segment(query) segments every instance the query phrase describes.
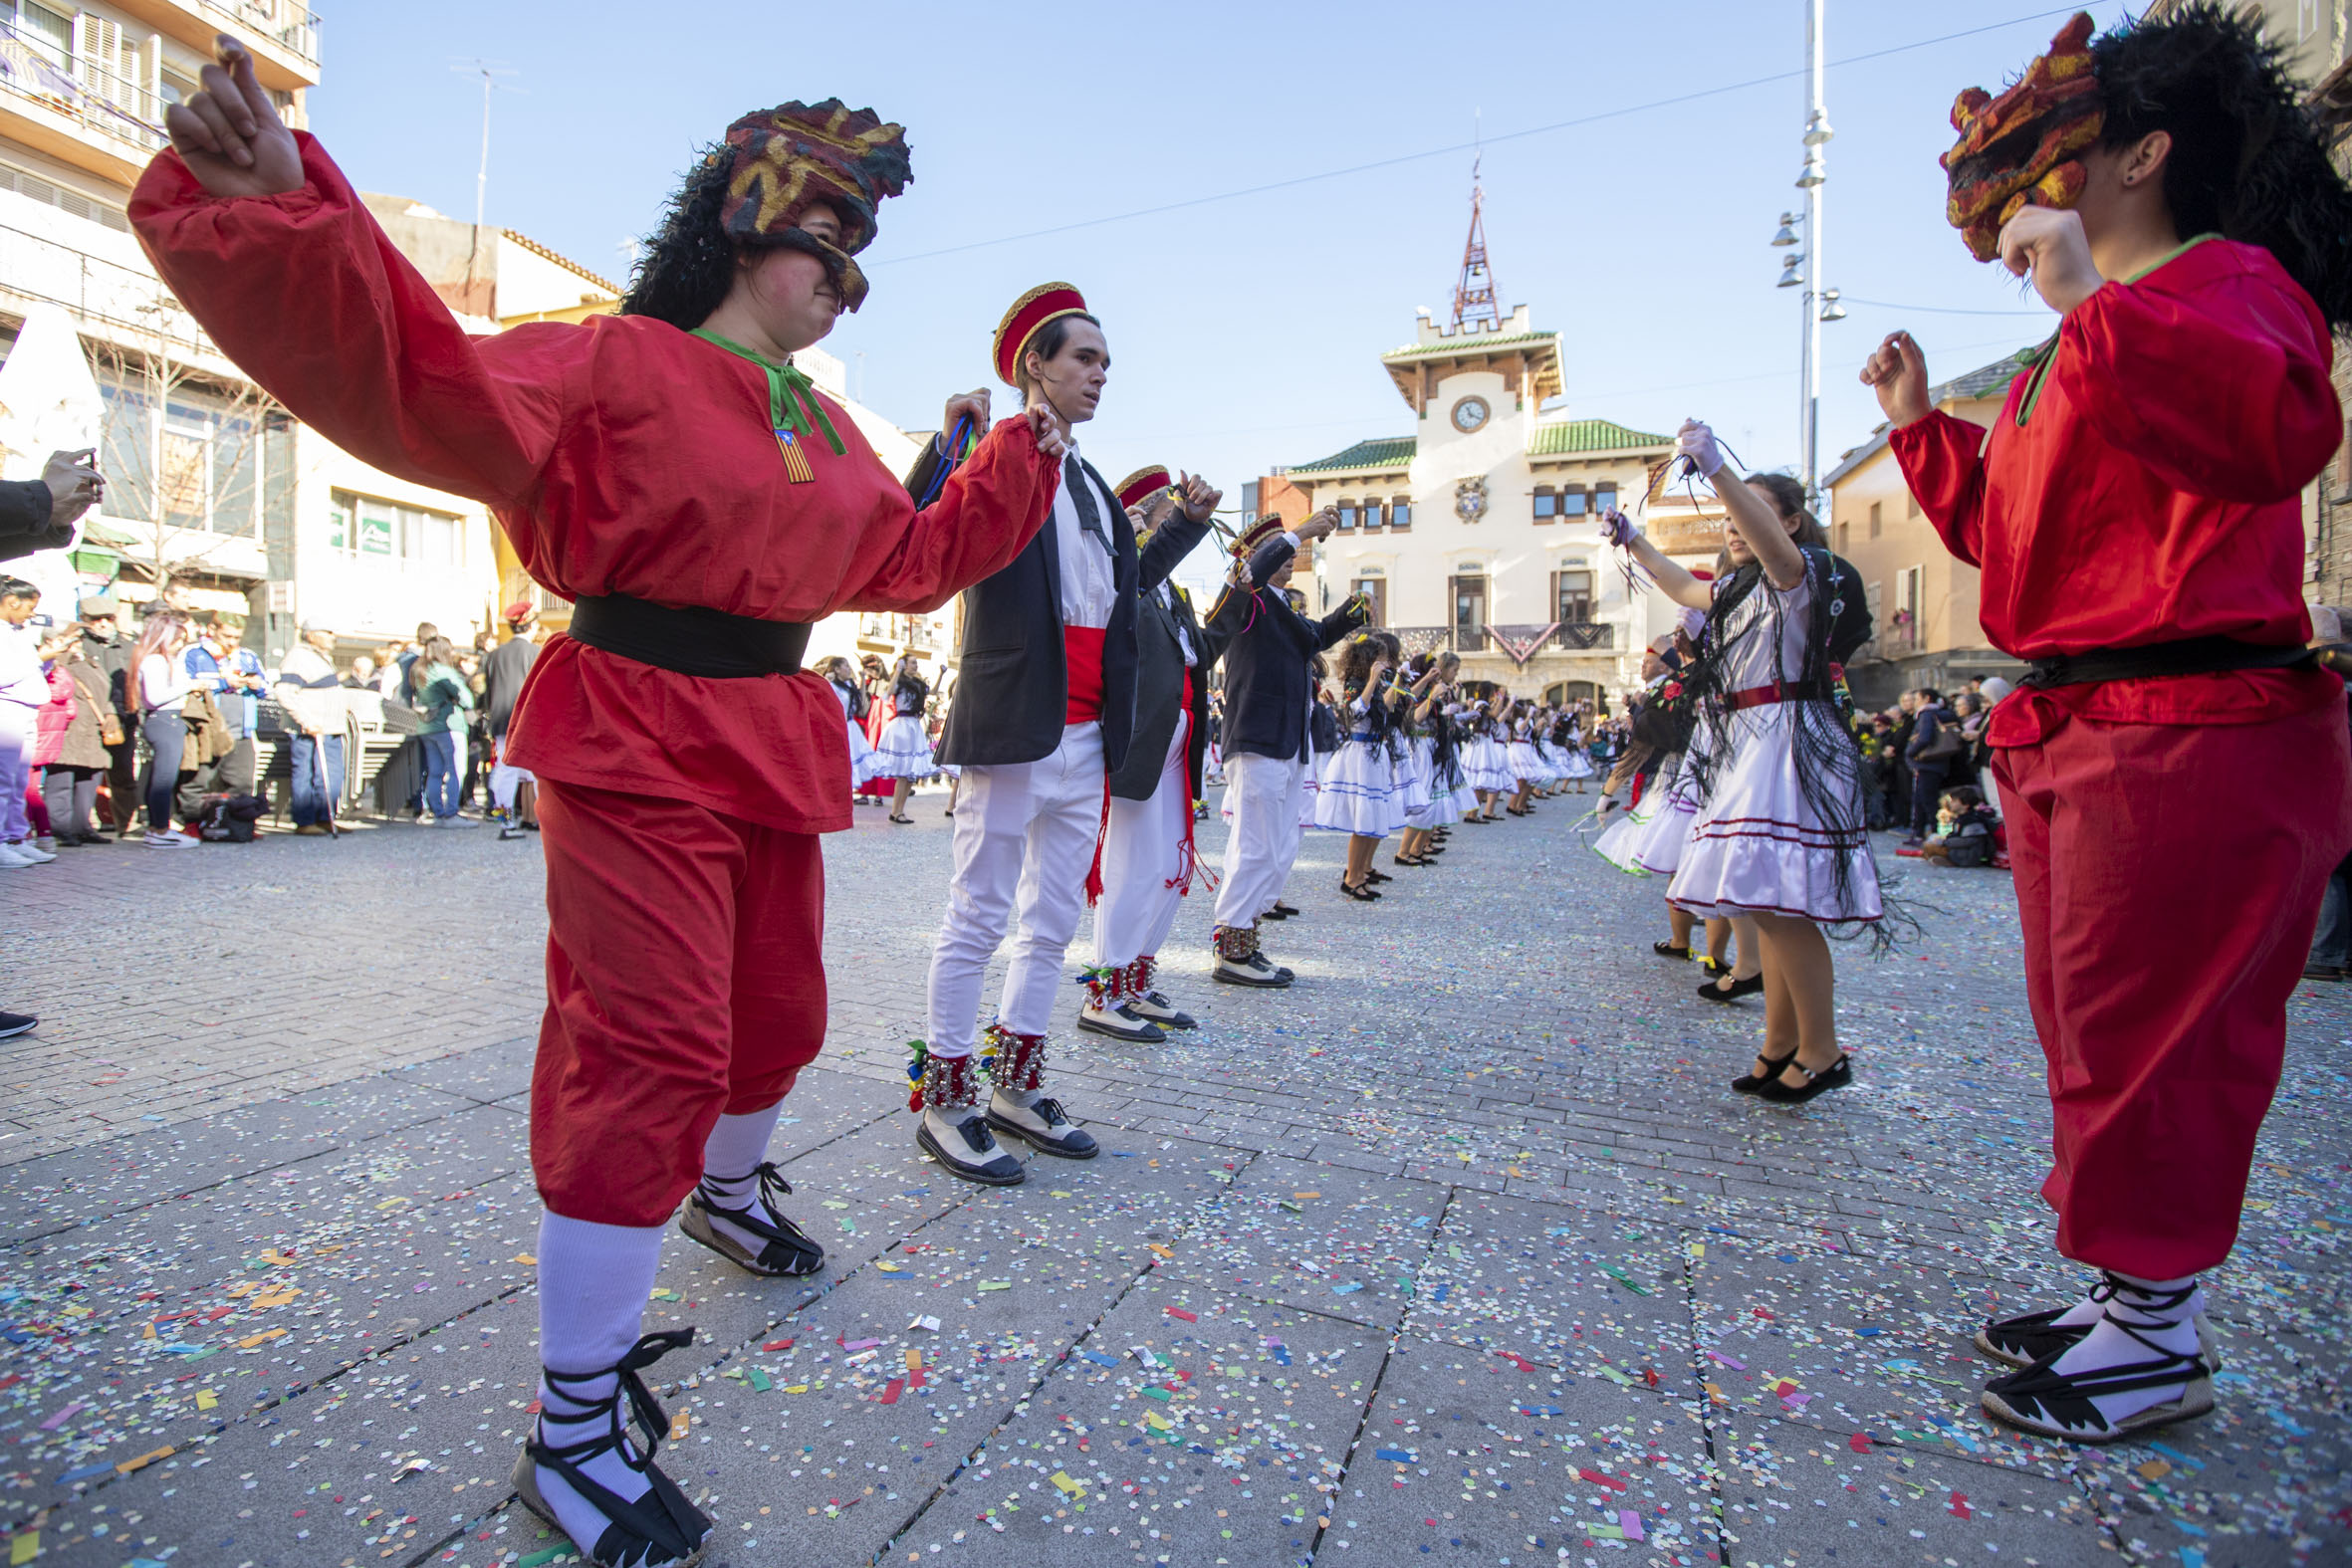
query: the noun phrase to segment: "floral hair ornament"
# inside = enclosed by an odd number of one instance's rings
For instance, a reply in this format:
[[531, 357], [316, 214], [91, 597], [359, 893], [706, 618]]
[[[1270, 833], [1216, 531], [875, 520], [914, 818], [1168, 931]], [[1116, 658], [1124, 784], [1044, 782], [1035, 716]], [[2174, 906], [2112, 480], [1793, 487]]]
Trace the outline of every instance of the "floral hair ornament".
[[1948, 218], [1978, 261], [1995, 260], [2000, 228], [2026, 204], [2069, 209], [2079, 197], [2087, 177], [2077, 154], [2095, 144], [2103, 127], [2103, 107], [2089, 45], [2094, 25], [2090, 14], [2080, 11], [2054, 36], [2049, 51], [2031, 61], [2022, 77], [1996, 97], [1977, 87], [1960, 94], [1950, 117], [1961, 138], [1939, 159], [1949, 178]]
[[[867, 280], [851, 258], [873, 241], [878, 201], [899, 194], [911, 179], [909, 152], [901, 125], [881, 121], [871, 109], [850, 111], [836, 98], [812, 105], [792, 102], [741, 116], [727, 128], [723, 153], [731, 167], [720, 223], [730, 239], [750, 247], [792, 247], [823, 262], [847, 311], [856, 312], [868, 293]], [[810, 205], [822, 201], [837, 209], [841, 225], [839, 243], [827, 242], [799, 226]]]

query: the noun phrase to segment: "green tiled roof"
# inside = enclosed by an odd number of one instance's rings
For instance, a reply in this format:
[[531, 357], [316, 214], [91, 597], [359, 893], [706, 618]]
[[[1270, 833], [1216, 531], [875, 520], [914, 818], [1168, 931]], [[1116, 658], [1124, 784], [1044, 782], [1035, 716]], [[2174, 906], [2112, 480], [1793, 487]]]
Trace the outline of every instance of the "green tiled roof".
[[1604, 419], [1582, 419], [1537, 424], [1529, 440], [1529, 455], [1533, 457], [1670, 446], [1674, 440], [1671, 436], [1636, 431]]
[[1339, 452], [1313, 462], [1294, 466], [1287, 471], [1292, 474], [1373, 468], [1393, 468], [1406, 466], [1413, 460], [1417, 447], [1417, 439], [1413, 437], [1398, 438], [1375, 438], [1360, 441]]
[[1383, 362], [1392, 362], [1398, 359], [1488, 351], [1500, 348], [1530, 348], [1540, 345], [1549, 345], [1556, 349], [1560, 334], [1548, 332], [1515, 334], [1462, 334], [1436, 342], [1408, 344], [1382, 354]]

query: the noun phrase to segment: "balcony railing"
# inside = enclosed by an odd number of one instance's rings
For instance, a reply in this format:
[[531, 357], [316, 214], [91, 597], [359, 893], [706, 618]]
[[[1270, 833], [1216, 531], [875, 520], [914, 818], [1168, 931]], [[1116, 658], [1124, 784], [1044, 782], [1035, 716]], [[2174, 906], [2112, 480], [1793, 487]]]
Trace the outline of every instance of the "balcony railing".
[[203, 9], [227, 20], [237, 27], [257, 31], [315, 67], [320, 62], [319, 21], [317, 15], [293, 0], [198, 0]]
[[142, 85], [119, 76], [90, 59], [75, 60], [70, 69], [57, 63], [48, 52], [48, 40], [31, 41], [12, 23], [0, 20], [0, 91], [15, 99], [32, 101], [92, 131], [125, 142], [145, 153], [165, 145], [156, 96]]
[[84, 322], [104, 324], [209, 353], [217, 351], [189, 314], [154, 276], [21, 229], [0, 224], [0, 293], [60, 305]]

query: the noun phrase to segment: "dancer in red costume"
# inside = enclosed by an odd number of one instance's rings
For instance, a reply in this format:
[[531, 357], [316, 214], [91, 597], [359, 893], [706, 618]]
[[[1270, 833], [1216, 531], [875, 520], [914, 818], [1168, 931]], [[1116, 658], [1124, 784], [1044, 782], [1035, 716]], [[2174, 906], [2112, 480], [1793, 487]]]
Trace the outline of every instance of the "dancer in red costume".
[[[2352, 201], [2294, 88], [2253, 24], [2198, 3], [2093, 40], [2085, 16], [2000, 100], [1972, 92], [1956, 107], [1952, 217], [1979, 255], [2026, 276], [2063, 323], [2015, 381], [1991, 432], [1931, 408], [1923, 356], [1907, 334], [1891, 336], [1867, 363], [1910, 486], [1954, 554], [1983, 567], [1982, 619], [1991, 641], [2033, 667], [1990, 725], [2022, 917], [2029, 1000], [2047, 1059], [2056, 1159], [2042, 1193], [2058, 1213], [2057, 1248], [2102, 1276], [2076, 1306], [1987, 1324], [1978, 1346], [2017, 1370], [1992, 1380], [1983, 1402], [1992, 1415], [2038, 1434], [2101, 1444], [2212, 1409], [2213, 1347], [2202, 1331], [2200, 1279], [2232, 1250], [2255, 1138], [2281, 1073], [2286, 1003], [2311, 939], [2323, 882], [2352, 839], [2352, 782], [2342, 681], [2310, 665], [2299, 498], [2342, 440], [2329, 334], [2352, 321]], [[2292, 778], [2293, 788], [2246, 791], [2246, 778]]]
[[[638, 1336], [666, 1222], [685, 1200], [681, 1229], [755, 1274], [809, 1273], [823, 1255], [775, 1206], [789, 1190], [764, 1157], [780, 1103], [823, 1039], [821, 833], [847, 827], [845, 728], [827, 683], [798, 666], [813, 621], [835, 610], [927, 611], [1016, 557], [1052, 505], [1062, 443], [1048, 421], [1021, 417], [996, 427], [923, 512], [791, 360], [864, 298], [854, 254], [872, 239], [875, 205], [909, 177], [900, 128], [831, 102], [747, 114], [689, 175], [618, 316], [471, 339], [386, 239], [323, 148], [281, 124], [245, 51], [225, 37], [200, 93], [168, 114], [173, 146], [148, 168], [130, 207], [137, 233], [165, 279], [229, 355], [297, 415], [378, 468], [491, 505], [534, 579], [576, 601], [574, 622], [535, 662], [513, 723], [511, 760], [539, 777], [550, 901], [549, 996], [532, 1092], [532, 1164], [547, 1211], [539, 1247], [544, 1408], [515, 1470], [522, 1497], [598, 1563], [650, 1568], [698, 1559], [711, 1523], [651, 1461], [659, 1416], [637, 1373], [692, 1332]], [[985, 393], [952, 400], [942, 424], [987, 420]]]

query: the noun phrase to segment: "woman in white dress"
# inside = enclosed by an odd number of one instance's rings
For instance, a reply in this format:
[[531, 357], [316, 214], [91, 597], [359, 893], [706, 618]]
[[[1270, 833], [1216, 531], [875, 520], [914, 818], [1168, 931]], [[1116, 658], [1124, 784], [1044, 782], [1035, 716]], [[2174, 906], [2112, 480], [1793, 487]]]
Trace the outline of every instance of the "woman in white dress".
[[873, 751], [870, 777], [894, 779], [889, 821], [903, 825], [912, 822], [904, 807], [915, 783], [935, 776], [938, 771], [925, 721], [930, 688], [919, 672], [919, 660], [911, 653], [899, 658], [890, 685], [882, 699], [891, 705], [891, 714]]
[[1324, 763], [1315, 799], [1313, 826], [1350, 835], [1340, 891], [1349, 898], [1367, 902], [1381, 898], [1372, 883], [1390, 879], [1370, 866], [1380, 840], [1395, 828], [1398, 810], [1396, 770], [1388, 748], [1404, 696], [1389, 679], [1391, 667], [1385, 647], [1374, 633], [1358, 630], [1342, 646], [1339, 662], [1341, 744]]
[[1415, 703], [1408, 725], [1409, 749], [1403, 766], [1411, 778], [1404, 837], [1395, 857], [1398, 865], [1431, 865], [1444, 852], [1441, 840], [1446, 826], [1461, 816], [1456, 803], [1457, 747], [1449, 733], [1450, 683], [1459, 666], [1458, 654], [1448, 650], [1417, 656], [1408, 667], [1408, 676], [1414, 681]]
[[1710, 585], [1671, 561], [1616, 513], [1609, 517], [1611, 542], [1629, 548], [1664, 592], [1683, 605], [1708, 610], [1708, 631], [1690, 679], [1700, 699], [1699, 732], [1684, 766], [1700, 801], [1666, 896], [1677, 906], [1703, 918], [1750, 917], [1758, 935], [1766, 1008], [1766, 1038], [1755, 1068], [1733, 1087], [1775, 1102], [1799, 1102], [1851, 1082], [1850, 1062], [1838, 1046], [1834, 1012], [1834, 970], [1821, 927], [1870, 928], [1884, 918], [1878, 880], [1863, 821], [1859, 752], [1839, 713], [1831, 674], [1861, 608], [1862, 585], [1828, 552], [1799, 486], [1782, 476], [1760, 475], [1745, 484], [1730, 472], [1708, 427], [1688, 421], [1678, 435], [1678, 453], [1709, 479], [1727, 509], [1726, 544], [1733, 570]]
[[857, 669], [847, 658], [836, 655], [825, 660], [820, 668], [843, 707], [850, 767], [850, 786], [852, 793], [872, 778], [873, 751], [864, 730], [867, 701]]

